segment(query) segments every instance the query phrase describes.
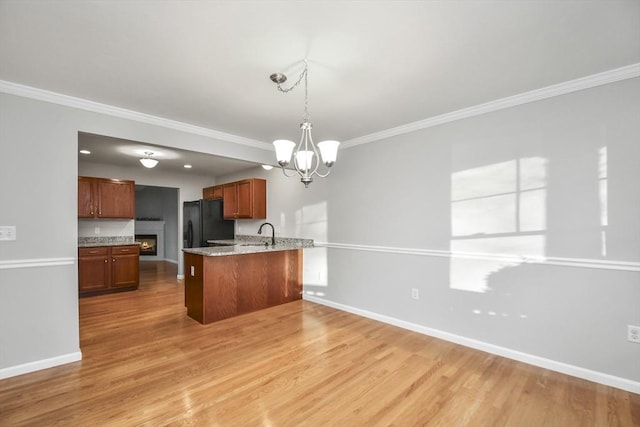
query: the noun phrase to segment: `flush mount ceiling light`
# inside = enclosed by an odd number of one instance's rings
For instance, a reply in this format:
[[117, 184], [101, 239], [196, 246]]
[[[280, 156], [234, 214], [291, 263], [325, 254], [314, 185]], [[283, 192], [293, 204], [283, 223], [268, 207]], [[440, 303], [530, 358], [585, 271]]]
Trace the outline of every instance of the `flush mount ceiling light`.
[[144, 167], [149, 168], [153, 168], [158, 164], [158, 160], [152, 159], [151, 156], [155, 153], [146, 151], [145, 153], [145, 157], [140, 159], [140, 162]]
[[[330, 174], [330, 168], [336, 160], [339, 141], [331, 140], [319, 142], [316, 148], [311, 135], [312, 126], [308, 109], [308, 65], [305, 59], [305, 67], [297, 81], [289, 88], [284, 88], [280, 85], [286, 81], [286, 76], [281, 73], [271, 74], [270, 79], [276, 84], [279, 91], [285, 93], [294, 90], [304, 78], [305, 101], [303, 121], [300, 125], [301, 133], [300, 142], [296, 145], [293, 141], [280, 139], [273, 142], [276, 152], [277, 161], [285, 175], [290, 177], [296, 174], [288, 175], [285, 168], [290, 163], [293, 155], [294, 160], [293, 165], [306, 189], [313, 180], [313, 174], [323, 178]], [[318, 172], [321, 160], [328, 169], [324, 174]]]

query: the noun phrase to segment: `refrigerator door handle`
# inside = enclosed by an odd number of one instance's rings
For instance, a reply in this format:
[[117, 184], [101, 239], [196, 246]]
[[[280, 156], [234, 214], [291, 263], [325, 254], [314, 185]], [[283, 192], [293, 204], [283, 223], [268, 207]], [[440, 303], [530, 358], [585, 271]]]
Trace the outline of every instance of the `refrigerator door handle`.
[[188, 221], [187, 236], [187, 246], [188, 248], [192, 248], [193, 246], [193, 224], [191, 220]]

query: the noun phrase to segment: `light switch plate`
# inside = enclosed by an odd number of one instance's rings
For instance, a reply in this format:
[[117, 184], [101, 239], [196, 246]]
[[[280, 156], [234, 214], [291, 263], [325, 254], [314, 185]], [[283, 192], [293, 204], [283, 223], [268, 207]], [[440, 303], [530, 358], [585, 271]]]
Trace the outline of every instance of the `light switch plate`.
[[16, 240], [16, 226], [0, 226], [0, 240], [5, 241], [12, 241]]

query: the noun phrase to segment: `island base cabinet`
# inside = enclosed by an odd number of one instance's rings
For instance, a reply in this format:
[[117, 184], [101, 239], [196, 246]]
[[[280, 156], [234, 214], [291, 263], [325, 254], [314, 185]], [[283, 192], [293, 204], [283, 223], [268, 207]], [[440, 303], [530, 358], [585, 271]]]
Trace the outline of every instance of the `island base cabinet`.
[[185, 253], [185, 301], [187, 308], [187, 315], [201, 323], [205, 324], [293, 301], [302, 299], [302, 249], [278, 251], [226, 256], [204, 256]]

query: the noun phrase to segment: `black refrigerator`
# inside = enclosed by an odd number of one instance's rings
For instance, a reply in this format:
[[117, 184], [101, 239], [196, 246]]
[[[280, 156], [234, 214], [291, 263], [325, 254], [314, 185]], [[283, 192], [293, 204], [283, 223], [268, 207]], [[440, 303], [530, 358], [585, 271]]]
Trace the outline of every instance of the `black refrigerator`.
[[215, 200], [200, 200], [184, 202], [183, 209], [183, 248], [205, 247], [209, 246], [206, 240], [219, 240], [234, 239], [235, 233], [235, 220], [223, 220], [223, 209], [222, 200], [217, 199]]

